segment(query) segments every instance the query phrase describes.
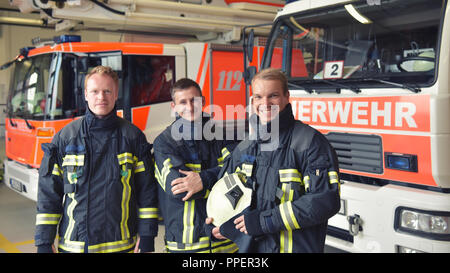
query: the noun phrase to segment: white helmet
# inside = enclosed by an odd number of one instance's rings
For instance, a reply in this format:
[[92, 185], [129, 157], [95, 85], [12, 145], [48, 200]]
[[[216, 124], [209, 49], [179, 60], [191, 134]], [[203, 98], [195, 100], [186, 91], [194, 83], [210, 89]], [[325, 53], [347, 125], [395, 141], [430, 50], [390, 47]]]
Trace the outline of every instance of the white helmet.
[[241, 212], [251, 204], [252, 189], [245, 187], [242, 181], [245, 181], [245, 175], [238, 173], [228, 174], [226, 173], [212, 188], [208, 198], [206, 208], [208, 217], [213, 218], [213, 223], [215, 226], [219, 226], [226, 222], [233, 217]]

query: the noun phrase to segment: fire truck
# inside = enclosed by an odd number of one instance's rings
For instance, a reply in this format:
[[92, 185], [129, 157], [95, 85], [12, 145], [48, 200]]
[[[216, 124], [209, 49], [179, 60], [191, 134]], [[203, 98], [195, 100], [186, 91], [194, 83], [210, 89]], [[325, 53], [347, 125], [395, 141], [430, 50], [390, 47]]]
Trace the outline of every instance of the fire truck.
[[[361, 1], [329, 0], [325, 1], [302, 0], [289, 3], [277, 14], [264, 50], [248, 51], [249, 61], [255, 56], [263, 55], [260, 68], [275, 67], [283, 69], [288, 77], [292, 107], [296, 118], [320, 130], [328, 139], [336, 151], [339, 158], [341, 187], [341, 208], [338, 214], [329, 219], [326, 244], [348, 252], [450, 252], [450, 8], [447, 0], [367, 0]], [[246, 74], [252, 75], [257, 69], [247, 63]], [[248, 46], [259, 41], [250, 34]], [[282, 56], [282, 60], [274, 59], [275, 55]]]
[[[20, 53], [9, 65], [15, 64], [7, 104], [7, 115], [5, 125], [6, 158], [5, 163], [5, 184], [12, 189], [33, 200], [37, 200], [38, 170], [43, 154], [41, 143], [50, 142], [53, 136], [68, 123], [84, 114], [86, 107], [84, 96], [84, 79], [89, 70], [98, 65], [106, 65], [112, 67], [119, 75], [119, 95], [116, 106], [119, 115], [133, 123], [143, 131], [150, 142], [174, 120], [174, 115], [170, 109], [171, 96], [170, 91], [172, 85], [177, 79], [188, 77], [197, 81], [201, 87], [208, 108], [212, 113], [213, 105], [225, 109], [227, 104], [237, 104], [246, 105], [245, 85], [242, 79], [243, 63], [242, 46], [235, 46], [198, 42], [177, 44], [82, 42], [80, 36], [65, 36], [57, 37], [47, 45], [34, 48], [23, 48]], [[241, 119], [245, 119], [245, 107], [241, 115]], [[222, 120], [223, 116], [216, 116], [216, 120]]]

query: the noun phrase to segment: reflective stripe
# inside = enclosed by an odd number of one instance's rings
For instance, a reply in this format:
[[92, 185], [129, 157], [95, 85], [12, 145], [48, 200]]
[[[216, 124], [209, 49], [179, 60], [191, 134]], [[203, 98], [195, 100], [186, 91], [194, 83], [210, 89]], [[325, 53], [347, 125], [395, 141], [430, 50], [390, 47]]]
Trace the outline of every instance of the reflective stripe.
[[209, 252], [209, 248], [210, 242], [208, 237], [201, 237], [198, 242], [192, 243], [180, 243], [168, 241], [166, 243], [166, 248], [170, 251], [189, 251], [198, 250], [206, 248], [205, 251], [200, 251], [199, 253], [205, 252], [205, 253]]
[[121, 206], [122, 213], [121, 217], [122, 217], [120, 225], [121, 229], [121, 233], [122, 239], [126, 240], [125, 239], [130, 237], [130, 235], [127, 224], [129, 216], [129, 203], [131, 195], [131, 187], [130, 185], [131, 171], [126, 169], [127, 165], [126, 164], [122, 165], [122, 175], [121, 180], [123, 187]]
[[62, 176], [63, 172], [63, 171], [59, 166], [59, 165], [55, 163], [53, 167], [52, 174], [58, 176]]
[[301, 173], [296, 169], [281, 169], [279, 170], [280, 182], [302, 182], [301, 177]]
[[226, 239], [228, 240], [217, 242], [212, 242], [211, 245], [211, 252], [214, 253], [234, 253], [238, 251], [238, 247], [235, 243], [230, 240]]
[[126, 163], [134, 164], [137, 160], [137, 157], [134, 156], [130, 153], [122, 153], [117, 156], [119, 161], [119, 165], [122, 165]]
[[164, 191], [166, 190], [165, 186], [167, 177], [170, 171], [170, 167], [171, 169], [173, 165], [170, 163], [171, 159], [169, 158], [167, 158], [163, 163], [163, 167], [160, 173], [157, 165], [155, 161], [155, 176], [157, 179], [160, 185]]
[[339, 183], [338, 175], [337, 172], [333, 171], [332, 171], [328, 172], [328, 173], [330, 181], [330, 184], [337, 183]]
[[303, 179], [303, 183], [305, 188], [305, 192], [308, 192], [309, 190], [310, 182], [310, 178], [309, 176], [305, 176]]
[[222, 156], [217, 159], [218, 163], [218, 164], [221, 168], [223, 166], [223, 162], [230, 154], [230, 153], [227, 148], [224, 148], [221, 150]]
[[144, 219], [153, 218], [157, 219], [158, 217], [158, 208], [140, 208], [138, 217]]
[[199, 173], [201, 170], [201, 164], [187, 163], [186, 162], [185, 166], [192, 170], [194, 172]]
[[69, 252], [76, 253], [82, 253], [84, 252], [84, 248], [85, 242], [71, 241], [67, 239], [61, 238], [58, 244], [58, 248], [62, 249]]
[[119, 241], [99, 244], [98, 245], [88, 246], [88, 252], [91, 253], [105, 253], [118, 252], [126, 250], [132, 248], [133, 250], [136, 244], [136, 237], [132, 237], [134, 238], [130, 238]]
[[288, 201], [280, 205], [280, 211], [283, 222], [287, 230], [299, 229], [300, 227], [297, 221], [293, 212], [291, 201]]
[[52, 214], [40, 213], [36, 215], [36, 225], [57, 225], [62, 215], [63, 214]]
[[136, 162], [138, 163], [136, 164], [134, 172], [137, 173], [146, 171], [145, 170], [145, 166], [143, 161], [138, 161], [140, 162]]
[[330, 181], [330, 184], [334, 184], [337, 183], [338, 185], [338, 189], [339, 195], [341, 194], [340, 185], [339, 176], [338, 178], [338, 173], [335, 171], [332, 171], [328, 172], [328, 173]]
[[184, 204], [183, 227], [184, 225], [183, 232], [183, 243], [193, 243], [194, 224], [195, 204], [195, 200], [191, 200], [193, 201], [185, 201]]
[[[67, 216], [69, 217], [69, 221], [68, 226], [64, 235], [64, 239], [68, 241], [69, 241], [73, 231], [75, 223], [75, 218], [74, 220], [73, 213], [75, 208], [77, 204], [77, 200], [75, 198], [75, 194], [74, 192], [66, 194], [70, 199], [71, 197], [71, 201], [67, 208]], [[76, 174], [76, 170], [74, 168], [73, 172], [68, 172], [67, 178], [68, 177], [69, 184], [76, 184], [77, 182], [77, 176], [73, 174]]]
[[83, 166], [84, 164], [84, 154], [82, 155], [66, 155], [63, 159], [62, 167], [63, 166]]

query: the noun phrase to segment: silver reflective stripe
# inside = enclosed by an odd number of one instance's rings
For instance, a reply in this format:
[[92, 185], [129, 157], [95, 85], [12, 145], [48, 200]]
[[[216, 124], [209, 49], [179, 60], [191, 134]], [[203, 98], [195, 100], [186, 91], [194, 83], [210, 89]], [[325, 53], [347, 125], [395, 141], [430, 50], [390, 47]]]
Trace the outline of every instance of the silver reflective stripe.
[[137, 217], [145, 219], [152, 218], [158, 218], [158, 208], [140, 208], [139, 211], [139, 216]]
[[137, 158], [130, 153], [122, 153], [117, 156], [120, 165], [127, 163], [134, 164], [137, 159]]
[[58, 224], [61, 217], [61, 214], [49, 214], [41, 213], [36, 215], [36, 225], [56, 225]]
[[83, 253], [84, 251], [84, 247], [85, 243], [83, 242], [81, 242], [66, 240], [63, 238], [61, 238], [58, 245], [58, 248], [60, 248], [66, 251], [76, 253]]
[[301, 177], [301, 175], [299, 171], [295, 169], [280, 169], [279, 172], [280, 182], [302, 182]]
[[183, 235], [183, 243], [193, 243], [194, 224], [195, 204], [195, 200], [191, 200], [193, 201], [185, 201], [184, 205], [183, 226], [184, 224]]
[[63, 159], [62, 167], [63, 166], [83, 166], [84, 164], [84, 155], [66, 155]]
[[91, 246], [88, 247], [88, 252], [91, 253], [105, 253], [118, 252], [126, 250], [134, 247], [136, 243], [136, 237], [135, 237], [123, 240], [114, 242], [110, 242]]

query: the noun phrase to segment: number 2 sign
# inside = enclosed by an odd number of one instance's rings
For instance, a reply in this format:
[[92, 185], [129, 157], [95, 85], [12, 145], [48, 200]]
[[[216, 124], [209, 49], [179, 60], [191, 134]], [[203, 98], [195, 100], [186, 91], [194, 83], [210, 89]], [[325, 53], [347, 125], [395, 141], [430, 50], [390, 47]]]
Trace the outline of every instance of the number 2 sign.
[[339, 79], [343, 77], [344, 63], [344, 61], [342, 60], [340, 61], [329, 61], [324, 63], [323, 78], [326, 79]]

